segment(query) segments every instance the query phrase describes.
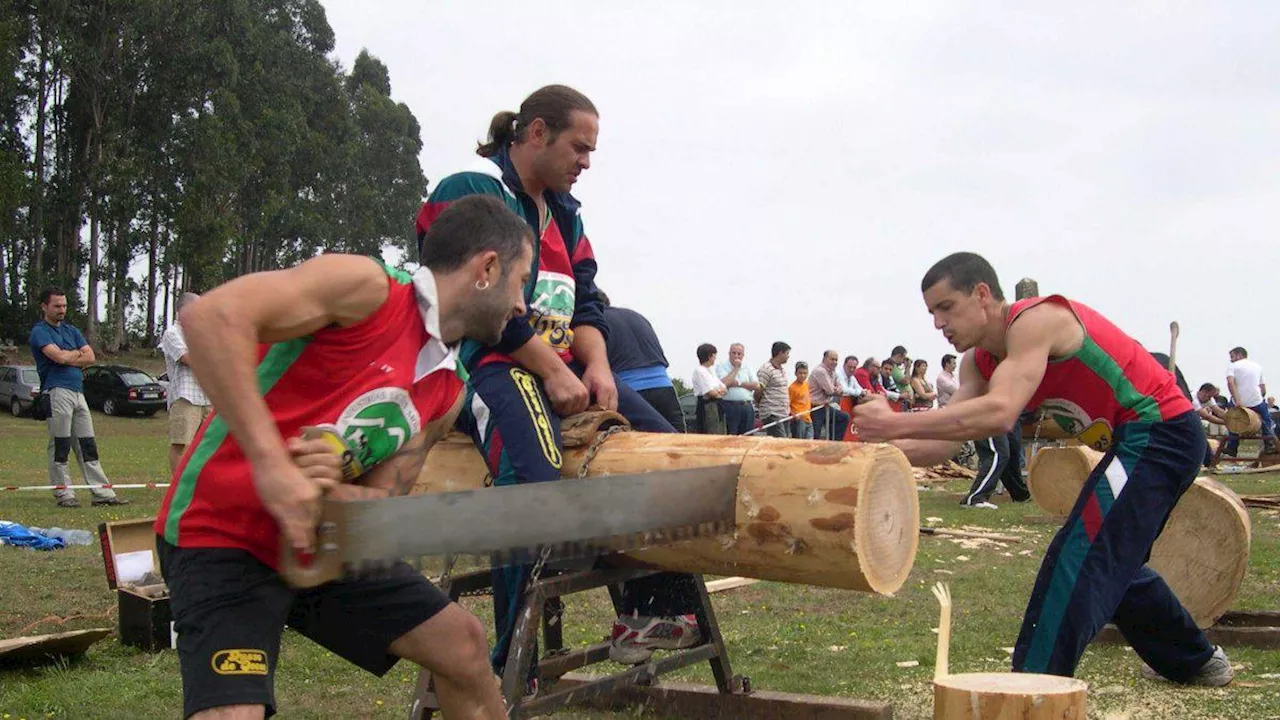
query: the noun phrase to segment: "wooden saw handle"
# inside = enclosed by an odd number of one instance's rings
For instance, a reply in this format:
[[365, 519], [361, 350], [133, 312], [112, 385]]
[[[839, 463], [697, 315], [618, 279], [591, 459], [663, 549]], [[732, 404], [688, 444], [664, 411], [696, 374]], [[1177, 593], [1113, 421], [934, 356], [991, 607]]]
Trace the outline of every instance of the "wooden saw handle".
[[335, 521], [334, 502], [325, 501], [320, 520], [316, 532], [317, 540], [316, 545], [317, 551], [309, 560], [299, 557], [282, 531], [279, 543], [279, 573], [288, 585], [295, 588], [310, 588], [344, 577], [344, 569], [340, 560], [337, 525]]

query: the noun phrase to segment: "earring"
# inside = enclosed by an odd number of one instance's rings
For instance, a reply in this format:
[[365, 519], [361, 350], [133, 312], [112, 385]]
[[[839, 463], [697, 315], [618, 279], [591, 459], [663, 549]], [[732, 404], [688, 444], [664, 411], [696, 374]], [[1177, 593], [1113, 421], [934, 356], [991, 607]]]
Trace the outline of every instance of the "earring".
[[475, 288], [480, 291], [487, 290], [490, 286], [490, 282], [486, 279], [483, 281], [477, 281], [475, 284]]

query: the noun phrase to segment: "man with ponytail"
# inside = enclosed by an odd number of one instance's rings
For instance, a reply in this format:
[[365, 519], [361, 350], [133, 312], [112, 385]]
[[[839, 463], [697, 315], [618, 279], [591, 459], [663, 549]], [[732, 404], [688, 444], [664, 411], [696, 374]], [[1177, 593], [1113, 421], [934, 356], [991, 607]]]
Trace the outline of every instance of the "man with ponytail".
[[[561, 418], [584, 411], [591, 404], [623, 414], [637, 431], [674, 432], [674, 428], [633, 390], [617, 380], [609, 365], [605, 342], [608, 332], [601, 296], [595, 284], [597, 264], [581, 220], [580, 203], [569, 193], [596, 150], [599, 113], [584, 94], [563, 85], [548, 85], [526, 98], [517, 112], [497, 112], [472, 167], [442, 179], [423, 206], [416, 222], [419, 239], [451, 202], [476, 193], [500, 198], [529, 224], [537, 237], [530, 284], [525, 288], [528, 317], [511, 319], [496, 345], [466, 342], [459, 355], [470, 374], [464, 411], [458, 422], [484, 456], [496, 485], [559, 480], [562, 463]], [[697, 598], [691, 576], [665, 573], [628, 583], [623, 592], [622, 615], [614, 624], [611, 659], [631, 665], [647, 661], [655, 649], [677, 649], [698, 643], [698, 631], [692, 615]], [[523, 606], [529, 566], [495, 568], [494, 573], [495, 624], [497, 636], [491, 659], [496, 672], [504, 670], [517, 615]], [[536, 677], [529, 678], [529, 692], [536, 691]]]

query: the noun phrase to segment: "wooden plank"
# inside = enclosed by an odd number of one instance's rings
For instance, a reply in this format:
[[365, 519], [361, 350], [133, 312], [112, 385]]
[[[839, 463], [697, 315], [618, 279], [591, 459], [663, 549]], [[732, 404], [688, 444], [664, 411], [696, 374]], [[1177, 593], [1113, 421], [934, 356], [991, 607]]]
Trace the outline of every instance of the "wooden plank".
[[761, 581], [757, 579], [740, 577], [731, 577], [712, 581], [706, 583], [707, 593], [712, 594], [755, 584]]
[[0, 663], [13, 663], [34, 661], [49, 657], [83, 654], [93, 644], [111, 635], [114, 631], [109, 628], [90, 629], [36, 636], [29, 636], [0, 640]]
[[[714, 720], [892, 720], [892, 705], [876, 701], [756, 690], [748, 694], [722, 694], [713, 686], [669, 682], [660, 682], [648, 687], [626, 686], [606, 696], [586, 700], [584, 704], [597, 709], [620, 710], [640, 703], [658, 716], [699, 718]], [[574, 687], [573, 683], [582, 684], [596, 678], [575, 673], [565, 676], [555, 687], [556, 691]]]
[[[1204, 630], [1208, 640], [1215, 645], [1256, 648], [1261, 649], [1280, 649], [1280, 627], [1248, 627], [1215, 625]], [[1128, 644], [1115, 626], [1107, 624], [1094, 639], [1098, 642], [1108, 644]]]

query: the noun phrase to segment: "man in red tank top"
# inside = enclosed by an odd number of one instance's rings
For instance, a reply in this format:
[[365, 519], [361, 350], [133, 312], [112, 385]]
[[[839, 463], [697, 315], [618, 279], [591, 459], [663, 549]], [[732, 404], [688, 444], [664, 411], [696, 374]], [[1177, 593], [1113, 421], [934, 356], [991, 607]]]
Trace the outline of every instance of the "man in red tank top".
[[1144, 564], [1175, 503], [1196, 478], [1206, 441], [1199, 420], [1169, 373], [1138, 343], [1090, 307], [1056, 296], [1006, 303], [993, 267], [979, 255], [961, 252], [936, 262], [921, 281], [924, 298], [935, 325], [963, 356], [958, 390], [946, 408], [927, 413], [893, 413], [882, 400], [857, 406], [855, 419], [863, 439], [894, 441], [916, 465], [931, 465], [953, 455], [961, 442], [1003, 434], [1013, 428], [1024, 409], [1034, 409], [1084, 443], [1107, 453], [1088, 478], [1070, 515], [1046, 551], [1013, 654], [1013, 670], [1071, 676], [1086, 646], [1106, 622], [1113, 622], [1148, 666], [1143, 673], [1185, 684], [1221, 686], [1230, 682], [1234, 673], [1222, 650], [1211, 645], [1162, 578]]
[[[275, 572], [282, 552], [310, 552], [323, 494], [351, 499], [405, 494], [412, 488], [431, 445], [450, 429], [460, 409], [463, 385], [453, 348], [464, 337], [495, 343], [507, 321], [525, 312], [522, 292], [532, 260], [532, 232], [501, 201], [477, 196], [456, 203], [441, 215], [424, 240], [421, 268], [411, 276], [370, 258], [325, 254], [291, 269], [246, 275], [217, 288], [181, 311], [191, 365], [216, 410], [201, 426], [178, 466], [155, 525], [161, 568], [170, 590], [184, 692], [184, 717], [261, 718], [275, 714], [273, 676], [285, 624], [372, 674], [383, 675], [402, 657], [432, 671], [445, 717], [506, 718], [505, 706], [487, 662], [486, 633], [477, 618], [457, 605], [404, 562], [381, 578], [331, 582], [308, 590], [294, 590]], [[336, 426], [365, 472], [351, 484], [337, 484], [343, 475], [322, 441], [300, 441], [302, 428], [324, 424]]]

